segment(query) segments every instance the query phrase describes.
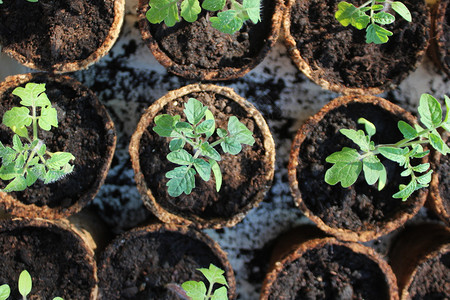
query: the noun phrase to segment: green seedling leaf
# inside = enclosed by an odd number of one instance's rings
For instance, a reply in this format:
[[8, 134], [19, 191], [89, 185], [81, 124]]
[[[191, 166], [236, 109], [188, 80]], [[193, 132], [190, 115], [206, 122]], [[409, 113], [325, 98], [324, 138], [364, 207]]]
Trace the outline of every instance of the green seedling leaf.
[[450, 151], [449, 147], [446, 144], [442, 139], [438, 133], [437, 132], [435, 133], [430, 133], [429, 136], [429, 140], [432, 147], [444, 155], [447, 155]]
[[241, 144], [233, 138], [227, 137], [226, 136], [221, 144], [222, 149], [224, 153], [229, 153], [233, 155], [235, 155], [241, 152], [242, 148]]
[[24, 137], [28, 136], [25, 126], [30, 126], [32, 122], [32, 117], [30, 116], [30, 112], [28, 108], [24, 107], [13, 107], [12, 109], [6, 112], [3, 116], [3, 124], [10, 128], [12, 131], [21, 136]]
[[8, 284], [4, 284], [0, 286], [0, 300], [6, 300], [10, 295], [10, 288]]
[[341, 129], [340, 132], [355, 143], [357, 145], [364, 151], [366, 152], [370, 151], [370, 142], [369, 138], [365, 136], [364, 132], [361, 130], [355, 131], [357, 130], [349, 129]]
[[412, 167], [412, 170], [416, 172], [422, 173], [426, 171], [430, 168], [430, 164], [429, 163], [426, 163], [422, 164]]
[[30, 171], [29, 169], [25, 178], [26, 180], [26, 184], [28, 187], [34, 184], [37, 180], [39, 178], [36, 173], [34, 173], [30, 168]]
[[332, 154], [326, 158], [326, 161], [334, 164], [331, 168], [327, 170], [325, 176], [325, 180], [328, 184], [333, 185], [338, 184], [336, 183], [341, 182], [342, 187], [348, 187], [352, 185], [357, 179], [362, 169], [362, 163], [360, 160], [360, 154], [354, 149], [345, 147], [340, 151]]
[[200, 268], [196, 270], [198, 270], [202, 273], [209, 282], [211, 284], [218, 283], [223, 285], [228, 286], [228, 285], [224, 276], [223, 277], [224, 271], [212, 264], [210, 264], [208, 269], [206, 268]]
[[388, 36], [392, 36], [393, 34], [392, 32], [376, 24], [371, 24], [367, 27], [366, 34], [366, 43], [370, 43], [381, 44], [385, 43], [389, 40]]
[[374, 124], [367, 120], [363, 118], [359, 118], [358, 120], [358, 124], [361, 124], [365, 126], [365, 130], [369, 137], [372, 137], [376, 132], [376, 128]]
[[384, 6], [379, 4], [376, 4], [371, 6], [371, 10], [376, 11], [381, 10], [385, 7]]
[[410, 183], [406, 186], [400, 186], [400, 191], [396, 193], [391, 197], [396, 198], [400, 198], [403, 200], [401, 201], [406, 201], [416, 189], [417, 187], [417, 181], [414, 179], [412, 179]]
[[18, 152], [20, 152], [24, 150], [23, 144], [20, 139], [18, 135], [14, 135], [13, 138], [13, 149], [17, 151]]
[[197, 125], [205, 116], [206, 110], [209, 109], [205, 106], [199, 101], [193, 98], [189, 98], [187, 104], [186, 102], [184, 112], [188, 121], [193, 125]]
[[26, 106], [44, 106], [51, 105], [46, 95], [42, 96], [46, 89], [44, 84], [31, 83], [27, 83], [24, 87], [18, 87], [13, 90], [12, 94], [21, 98], [20, 104]]
[[74, 160], [75, 158], [71, 153], [65, 152], [55, 152], [51, 157], [51, 158], [46, 161], [46, 166], [50, 169], [55, 169], [53, 170], [59, 169], [65, 165], [69, 163], [70, 160]]
[[352, 23], [352, 15], [355, 14], [358, 10], [354, 5], [344, 1], [343, 1], [338, 4], [338, 11], [336, 11], [335, 16], [335, 17], [342, 25], [346, 27]]
[[212, 159], [216, 161], [220, 161], [221, 160], [221, 156], [220, 155], [209, 143], [206, 142], [201, 145], [200, 150], [202, 151], [202, 155], [203, 155]]
[[54, 297], [53, 300], [65, 300], [63, 298], [59, 297]]
[[15, 160], [17, 153], [16, 151], [9, 147], [5, 147], [0, 141], [0, 158], [2, 158], [2, 161], [3, 165], [7, 165], [11, 163]]
[[217, 131], [218, 136], [222, 138], [226, 136], [227, 136], [228, 133], [227, 130], [220, 128], [218, 128]]
[[215, 126], [215, 122], [214, 117], [212, 113], [208, 108], [205, 112], [205, 119], [207, 120], [211, 120], [213, 121], [213, 125], [210, 129], [209, 131], [205, 132], [206, 138], [207, 139], [213, 135], [216, 127]]
[[3, 190], [3, 191], [8, 192], [18, 191], [22, 191], [27, 188], [27, 183], [25, 177], [21, 175], [20, 175], [10, 182]]
[[177, 116], [178, 118], [172, 116], [167, 114], [163, 114], [155, 117], [155, 122], [156, 126], [153, 127], [153, 131], [155, 131], [159, 136], [164, 137], [171, 137], [175, 127], [174, 128], [175, 124], [179, 118], [179, 116]]
[[370, 185], [375, 184], [378, 180], [379, 179], [382, 172], [386, 172], [385, 168], [378, 158], [376, 156], [372, 155], [363, 159], [363, 171], [365, 178], [366, 182]]
[[227, 293], [227, 288], [223, 286], [214, 291], [214, 293], [211, 298], [211, 300], [228, 300]]
[[196, 21], [201, 10], [200, 4], [198, 0], [183, 0], [181, 4], [181, 17], [187, 21], [190, 22], [194, 22]]
[[15, 168], [19, 169], [23, 169], [25, 162], [25, 158], [26, 160], [24, 153], [23, 155], [22, 153], [18, 155], [15, 162]]
[[51, 126], [56, 127], [58, 127], [57, 112], [55, 108], [51, 107], [45, 107], [41, 109], [41, 115], [38, 120], [38, 123], [40, 127], [44, 130], [49, 131], [51, 130]]
[[260, 14], [260, 0], [243, 0], [243, 7], [251, 21], [254, 23], [259, 23], [257, 22], [261, 21]]
[[427, 185], [431, 182], [433, 170], [430, 170], [425, 174], [416, 178], [418, 182], [419, 183], [424, 186], [429, 186]]
[[170, 162], [181, 165], [191, 165], [194, 161], [193, 156], [185, 150], [184, 149], [180, 149], [169, 153], [167, 156], [167, 158]]
[[380, 147], [379, 149], [380, 153], [388, 159], [396, 162], [402, 165], [405, 163], [406, 159], [406, 154], [408, 153], [408, 149], [404, 149], [391, 147]]
[[418, 110], [420, 117], [421, 122], [428, 128], [431, 129], [437, 127], [441, 124], [442, 118], [442, 112], [441, 107], [438, 101], [432, 96], [428, 94], [422, 94], [420, 98], [420, 104]]
[[45, 174], [44, 179], [44, 184], [47, 184], [55, 182], [61, 179], [68, 173], [62, 170], [50, 170]]
[[412, 139], [418, 136], [418, 134], [416, 130], [410, 125], [407, 123], [403, 121], [399, 121], [398, 123], [398, 127], [400, 131], [406, 139]]
[[169, 144], [169, 149], [172, 151], [174, 151], [182, 149], [185, 145], [185, 140], [184, 140], [180, 138], [176, 138], [172, 140], [171, 140]]
[[217, 162], [217, 161], [210, 159], [209, 162], [210, 165], [214, 175], [216, 186], [216, 191], [219, 192], [222, 184], [222, 174], [220, 168], [220, 167]]
[[192, 190], [195, 186], [195, 174], [196, 174], [195, 170], [187, 166], [181, 166], [175, 168], [175, 169], [166, 173], [166, 177], [171, 179], [167, 183], [168, 188], [168, 192], [171, 197], [176, 197], [180, 196], [183, 192], [188, 195]]
[[25, 297], [31, 292], [32, 286], [32, 280], [30, 275], [27, 270], [23, 270], [19, 276], [18, 285], [19, 293], [24, 297]]
[[445, 95], [444, 96], [446, 109], [446, 113], [444, 119], [444, 120], [441, 126], [447, 131], [450, 131], [450, 121], [449, 117], [450, 113], [450, 98]]
[[235, 10], [230, 10], [232, 9], [224, 11], [218, 13], [216, 17], [212, 17], [210, 18], [211, 26], [216, 29], [222, 32], [229, 34], [233, 34], [237, 31], [241, 29], [243, 25], [243, 21], [239, 16], [237, 11]]
[[209, 11], [218, 11], [224, 9], [226, 2], [226, 0], [204, 0], [201, 7]]
[[406, 177], [411, 175], [412, 173], [412, 169], [407, 169], [400, 174], [402, 177]]
[[150, 23], [157, 24], [161, 23], [163, 20], [166, 25], [170, 27], [174, 26], [176, 22], [180, 21], [178, 13], [177, 0], [150, 0], [149, 4], [151, 8], [147, 11], [146, 16]]
[[3, 164], [0, 168], [0, 179], [5, 180], [11, 180], [21, 175], [22, 175], [23, 171], [22, 169], [19, 169], [15, 167], [15, 163], [11, 163], [7, 165]]
[[204, 181], [209, 181], [211, 173], [211, 166], [209, 163], [202, 159], [197, 158], [197, 159], [194, 160], [194, 164], [195, 169], [200, 176]]
[[413, 21], [412, 20], [411, 14], [408, 8], [402, 3], [398, 1], [394, 1], [396, 2], [392, 2], [391, 5], [392, 9], [396, 12], [404, 19], [409, 22]]
[[189, 297], [193, 300], [204, 300], [207, 291], [204, 283], [200, 281], [201, 282], [193, 281], [186, 281], [188, 282], [184, 282], [181, 286], [185, 290], [188, 297]]
[[214, 124], [215, 124], [214, 120], [206, 120], [202, 122], [196, 127], [196, 132], [201, 134], [204, 133], [210, 132], [212, 128], [214, 131]]
[[228, 128], [228, 132], [229, 132], [231, 137], [232, 137], [238, 142], [242, 144], [250, 145], [251, 146], [253, 145], [255, 141], [250, 130], [234, 116], [229, 117]]
[[379, 12], [373, 16], [374, 21], [379, 24], [384, 25], [390, 24], [394, 22], [395, 21], [395, 17], [392, 14], [384, 12]]

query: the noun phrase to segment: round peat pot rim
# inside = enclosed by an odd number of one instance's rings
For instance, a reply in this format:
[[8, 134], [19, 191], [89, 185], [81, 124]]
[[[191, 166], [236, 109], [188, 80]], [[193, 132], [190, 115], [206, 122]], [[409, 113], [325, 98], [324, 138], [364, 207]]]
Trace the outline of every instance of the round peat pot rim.
[[[24, 204], [19, 200], [4, 191], [0, 190], [0, 208], [5, 210], [12, 215], [17, 217], [32, 218], [36, 218], [57, 219], [67, 217], [78, 212], [89, 202], [94, 199], [100, 188], [103, 184], [110, 167], [115, 150], [117, 137], [116, 136], [114, 124], [103, 104], [98, 99], [96, 95], [89, 89], [76, 80], [68, 76], [48, 73], [29, 73], [27, 74], [21, 74], [7, 77], [4, 81], [0, 83], [0, 94], [4, 93], [11, 87], [16, 87], [31, 81], [35, 76], [39, 77], [41, 76], [46, 77], [46, 81], [52, 81], [60, 83], [67, 83], [68, 85], [77, 87], [89, 93], [92, 105], [96, 110], [96, 112], [103, 122], [106, 132], [111, 132], [113, 138], [107, 139], [109, 143], [106, 147], [104, 156], [105, 160], [103, 165], [97, 171], [96, 181], [87, 190], [83, 191], [82, 196], [72, 205], [68, 207], [56, 207], [52, 208], [48, 206], [38, 206], [34, 204]], [[58, 102], [53, 99], [53, 103]]]
[[[288, 168], [288, 176], [291, 193], [294, 199], [295, 205], [324, 232], [330, 234], [343, 241], [362, 242], [370, 241], [386, 234], [396, 229], [414, 216], [424, 204], [426, 200], [428, 191], [425, 188], [420, 190], [414, 210], [410, 212], [399, 210], [386, 222], [376, 224], [371, 228], [364, 230], [357, 231], [344, 228], [331, 227], [309, 209], [303, 200], [297, 178], [297, 167], [300, 163], [298, 158], [301, 146], [307, 136], [326, 115], [330, 111], [342, 106], [346, 107], [350, 104], [357, 103], [369, 104], [378, 106], [387, 111], [400, 116], [412, 124], [416, 122], [416, 118], [411, 114], [400, 107], [383, 98], [368, 95], [364, 96], [341, 96], [331, 101], [327, 104], [317, 113], [309, 118], [301, 127], [297, 132], [292, 143]], [[411, 202], [411, 199], [406, 200]]]
[[434, 4], [431, 16], [432, 21], [431, 24], [431, 31], [432, 37], [430, 42], [429, 53], [435, 65], [439, 67], [449, 78], [450, 76], [450, 68], [448, 68], [444, 61], [446, 49], [445, 44], [445, 37], [444, 28], [446, 11], [450, 9], [450, 0], [441, 0]]
[[281, 260], [277, 262], [267, 274], [264, 281], [260, 299], [268, 299], [271, 288], [276, 281], [280, 273], [283, 271], [284, 267], [299, 259], [306, 253], [309, 251], [322, 248], [328, 245], [346, 247], [356, 254], [360, 254], [363, 255], [374, 262], [385, 276], [388, 292], [391, 300], [398, 300], [398, 291], [396, 278], [389, 264], [373, 249], [355, 242], [344, 242], [332, 237], [326, 237], [324, 238], [315, 238], [304, 242], [293, 248], [290, 252], [285, 254]]
[[158, 43], [149, 31], [148, 26], [149, 21], [146, 18], [146, 10], [149, 4], [147, 0], [139, 0], [138, 9], [138, 22], [141, 35], [143, 40], [159, 63], [172, 73], [176, 75], [187, 79], [202, 80], [221, 81], [230, 80], [242, 77], [261, 63], [276, 43], [281, 29], [281, 25], [284, 14], [284, 9], [285, 5], [283, 0], [272, 0], [274, 3], [274, 13], [271, 20], [271, 29], [264, 45], [257, 56], [248, 64], [242, 67], [230, 67], [206, 69], [202, 68], [198, 68], [191, 65], [180, 65], [171, 58], [159, 47]]
[[12, 219], [0, 220], [0, 235], [4, 232], [25, 228], [37, 228], [49, 230], [59, 234], [68, 234], [75, 238], [83, 252], [84, 261], [90, 266], [92, 267], [92, 272], [91, 277], [94, 282], [90, 296], [90, 300], [95, 300], [98, 296], [98, 286], [97, 267], [94, 251], [90, 246], [91, 242], [90, 241], [91, 237], [83, 233], [66, 219], [53, 220], [38, 218], [26, 219], [28, 218], [14, 218]]
[[[273, 179], [275, 166], [275, 144], [268, 126], [264, 118], [254, 105], [235, 93], [233, 89], [210, 84], [191, 84], [169, 92], [149, 106], [142, 116], [131, 139], [129, 149], [132, 165], [135, 175], [135, 180], [142, 199], [146, 207], [156, 216], [165, 223], [175, 223], [181, 225], [193, 225], [200, 229], [209, 228], [218, 229], [224, 227], [231, 227], [240, 222], [251, 209], [257, 206], [263, 199], [265, 194], [270, 188]], [[182, 216], [168, 211], [160, 205], [150, 189], [147, 185], [144, 175], [141, 169], [140, 156], [140, 147], [141, 137], [155, 117], [170, 102], [178, 98], [196, 92], [212, 92], [226, 97], [243, 108], [253, 120], [261, 132], [265, 154], [266, 166], [268, 170], [267, 174], [263, 177], [264, 181], [268, 183], [253, 196], [249, 200], [246, 206], [241, 209], [238, 213], [230, 217], [224, 218], [217, 217], [209, 219], [205, 219], [192, 214], [188, 217]]]
[[[423, 46], [423, 48], [416, 53], [416, 61], [409, 71], [398, 77], [397, 83], [394, 83], [390, 80], [378, 87], [367, 87], [363, 88], [359, 87], [348, 87], [338, 83], [332, 83], [326, 79], [321, 68], [314, 70], [308, 62], [303, 57], [297, 47], [297, 43], [291, 34], [291, 13], [292, 7], [298, 0], [287, 0], [286, 5], [285, 14], [283, 20], [282, 27], [284, 34], [284, 41], [290, 57], [299, 70], [303, 72], [309, 79], [323, 88], [331, 91], [345, 95], [351, 95], [355, 94], [362, 95], [376, 95], [395, 88], [412, 72], [420, 65], [428, 47], [429, 41]], [[430, 12], [427, 10], [428, 19], [431, 19]]]
[[2, 51], [6, 53], [13, 58], [26, 67], [41, 71], [47, 71], [58, 74], [77, 71], [86, 69], [97, 62], [108, 53], [118, 38], [123, 23], [125, 12], [125, 0], [104, 0], [107, 1], [114, 1], [114, 18], [108, 33], [103, 42], [98, 48], [85, 59], [55, 64], [48, 69], [42, 69], [36, 65], [34, 60], [30, 59], [15, 51], [3, 48]]
[[[220, 248], [219, 244], [212, 239], [205, 233], [195, 228], [173, 224], [165, 224], [157, 223], [132, 229], [118, 236], [110, 243], [102, 254], [98, 263], [98, 274], [101, 275], [101, 271], [110, 263], [110, 258], [122, 244], [131, 239], [144, 238], [146, 235], [154, 233], [160, 233], [162, 234], [166, 232], [181, 234], [191, 239], [193, 239], [205, 244], [220, 261], [225, 271], [224, 275], [228, 284], [228, 295], [229, 299], [234, 299], [236, 291], [236, 283], [233, 268], [228, 260], [226, 252]], [[100, 276], [98, 280], [102, 280]]]

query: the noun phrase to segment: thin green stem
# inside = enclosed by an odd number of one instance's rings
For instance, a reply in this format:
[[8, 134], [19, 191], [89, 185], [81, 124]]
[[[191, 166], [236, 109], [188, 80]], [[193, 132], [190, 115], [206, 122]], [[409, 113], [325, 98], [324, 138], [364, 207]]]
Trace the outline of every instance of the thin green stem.
[[213, 285], [213, 284], [215, 284], [210, 282], [207, 294], [205, 298], [205, 300], [207, 300], [211, 298], [211, 296]]
[[38, 139], [37, 124], [36, 110], [36, 106], [34, 105], [32, 105], [32, 116], [33, 132], [33, 140], [37, 140]]

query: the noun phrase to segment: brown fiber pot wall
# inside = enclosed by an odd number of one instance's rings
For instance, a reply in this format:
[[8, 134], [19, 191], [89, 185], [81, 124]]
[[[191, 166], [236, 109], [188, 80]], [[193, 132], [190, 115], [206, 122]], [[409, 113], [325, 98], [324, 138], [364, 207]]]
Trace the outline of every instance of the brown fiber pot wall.
[[27, 270], [32, 278], [32, 288], [29, 299], [52, 299], [57, 296], [67, 299], [88, 299], [93, 300], [97, 299], [98, 288], [97, 283], [97, 269], [93, 250], [89, 245], [90, 236], [81, 233], [66, 220], [22, 219], [0, 220], [0, 246], [3, 250], [0, 255], [2, 270], [0, 277], [0, 284], [8, 283], [11, 287], [12, 297], [19, 298], [17, 287], [17, 281], [21, 270]]
[[225, 253], [216, 242], [200, 231], [192, 228], [170, 224], [153, 224], [148, 226], [134, 229], [119, 236], [110, 244], [102, 255], [98, 265], [99, 289], [99, 298], [104, 299], [154, 299], [167, 300], [177, 298], [175, 293], [167, 287], [167, 283], [180, 285], [187, 280], [204, 281], [204, 277], [196, 268], [208, 268], [211, 263], [225, 271], [224, 275], [228, 284], [228, 299], [235, 299], [236, 284], [233, 271]]
[[[275, 155], [274, 141], [267, 125], [263, 117], [252, 104], [236, 94], [232, 89], [208, 84], [192, 84], [170, 92], [152, 104], [143, 115], [131, 140], [129, 149], [138, 189], [147, 208], [163, 222], [187, 225], [193, 225], [199, 228], [219, 228], [234, 225], [243, 219], [249, 210], [257, 206], [271, 186], [274, 173]], [[196, 175], [196, 186], [190, 195], [183, 194], [176, 198], [170, 197], [167, 192], [165, 173], [177, 166], [167, 161], [166, 156], [170, 151], [168, 146], [171, 139], [159, 137], [152, 129], [155, 125], [154, 118], [165, 110], [176, 109], [180, 111], [189, 97], [210, 103], [209, 107], [216, 119], [216, 127], [225, 128], [228, 121], [228, 115], [234, 114], [253, 131], [256, 142], [253, 146], [243, 145], [243, 150], [237, 155], [222, 154], [220, 147], [216, 147], [223, 159], [219, 163], [223, 177], [223, 182], [220, 192], [216, 192], [213, 176], [207, 183]], [[167, 162], [160, 166], [154, 166], [162, 161]], [[177, 114], [185, 115], [182, 111]]]
[[[398, 183], [402, 180], [400, 174], [403, 169], [396, 164], [387, 160], [380, 156], [381, 161], [389, 171], [386, 187], [381, 191], [377, 190], [376, 186], [368, 186], [361, 174], [355, 185], [345, 189], [338, 184], [333, 187], [324, 182], [325, 171], [332, 166], [325, 162], [325, 158], [331, 154], [340, 150], [344, 147], [356, 148], [357, 146], [338, 131], [343, 128], [364, 129], [356, 123], [360, 116], [376, 124], [377, 132], [372, 139], [377, 144], [395, 143], [403, 138], [397, 127], [397, 120], [403, 120], [411, 124], [417, 121], [412, 115], [401, 108], [382, 98], [371, 96], [344, 96], [335, 99], [326, 105], [316, 114], [309, 118], [297, 132], [292, 145], [288, 170], [290, 187], [295, 203], [305, 215], [313, 221], [320, 229], [342, 240], [353, 241], [368, 241], [386, 234], [401, 226], [415, 215], [424, 204], [427, 194], [427, 190], [423, 189], [417, 192], [404, 202], [399, 199], [393, 199], [392, 195], [398, 191]], [[313, 137], [317, 137], [317, 143], [312, 144]]]
[[430, 46], [429, 53], [435, 64], [450, 78], [450, 49], [449, 51], [450, 43], [450, 9], [449, 0], [440, 0], [434, 6], [432, 12], [431, 35], [432, 37], [430, 42]]
[[[105, 179], [115, 150], [116, 140], [114, 125], [107, 112], [94, 93], [70, 77], [40, 73], [10, 76], [0, 84], [0, 96], [3, 100], [0, 110], [0, 118], [8, 108], [4, 105], [15, 106], [19, 104], [20, 98], [11, 94], [15, 87], [22, 86], [29, 82], [46, 83], [46, 93], [58, 113], [58, 128], [52, 128], [50, 132], [39, 131], [39, 136], [46, 144], [51, 152], [61, 151], [71, 152], [75, 157], [73, 163], [75, 167], [73, 172], [59, 181], [45, 185], [39, 180], [24, 191], [7, 193], [0, 191], [0, 208], [15, 216], [30, 218], [38, 217], [52, 219], [66, 217], [79, 211], [90, 201], [94, 198]], [[12, 131], [2, 123], [0, 127], [1, 140], [4, 145], [11, 145]], [[1, 182], [3, 187], [6, 182]]]
[[[209, 20], [210, 12], [200, 14], [198, 20], [192, 24], [184, 21], [178, 23], [173, 27], [168, 27], [162, 23], [154, 25], [147, 20], [145, 15], [149, 8], [149, 0], [139, 0], [138, 14], [140, 31], [143, 39], [159, 63], [172, 73], [185, 78], [199, 80], [228, 80], [241, 77], [257, 66], [264, 58], [277, 41], [281, 25], [284, 9], [284, 3], [280, 0], [262, 0], [262, 22], [267, 22], [266, 25], [256, 24], [247, 21], [241, 31], [231, 35], [223, 33], [211, 27]], [[162, 34], [168, 39], [179, 30], [185, 30], [191, 28], [186, 36], [181, 36], [173, 43], [180, 44], [180, 53], [164, 47], [155, 35], [155, 31]], [[249, 46], [237, 54], [228, 54], [237, 46], [241, 47], [244, 40], [249, 41]], [[188, 50], [194, 53], [201, 53], [197, 60], [185, 62]], [[217, 56], [218, 63], [206, 63], [198, 61]], [[200, 39], [201, 43], [194, 44], [193, 39]], [[260, 36], [261, 32], [267, 32], [264, 36]], [[272, 5], [274, 9], [268, 11]]]
[[[4, 32], [4, 37], [0, 36], [0, 41], [10, 36], [20, 35], [16, 31], [24, 32], [28, 35], [24, 39], [3, 44], [2, 51], [12, 57], [25, 66], [34, 69], [56, 73], [72, 72], [88, 68], [108, 53], [117, 39], [124, 19], [125, 0], [101, 0], [106, 4], [112, 3], [112, 20], [107, 33], [96, 49], [86, 48], [79, 50], [80, 54], [73, 58], [55, 58], [61, 56], [60, 51], [73, 51], [76, 45], [86, 43], [90, 35], [99, 35], [96, 31], [100, 22], [89, 18], [93, 15], [85, 12], [87, 5], [84, 0], [78, 0], [61, 2], [62, 8], [53, 12], [50, 16], [45, 15], [45, 10], [53, 10], [54, 2], [47, 0], [42, 0], [35, 3], [16, 4], [18, 5], [12, 9], [23, 10], [24, 14], [21, 18], [29, 17], [26, 19], [20, 19], [18, 24], [14, 19], [11, 25], [3, 22], [4, 28], [0, 32]], [[42, 37], [42, 33], [36, 33], [36, 29], [40, 28], [43, 23], [48, 27], [47, 34]], [[6, 19], [12, 12], [6, 13], [0, 6], [2, 17]], [[67, 44], [68, 39], [78, 35], [78, 41]], [[50, 18], [56, 18], [61, 23], [55, 24], [51, 23]], [[82, 35], [79, 31], [84, 25], [87, 29]], [[68, 21], [81, 23], [77, 26], [73, 24], [67, 25]], [[100, 6], [99, 12], [100, 16], [106, 9]], [[97, 5], [92, 1], [87, 1], [91, 5]], [[50, 65], [45, 61], [54, 60]], [[1, 6], [9, 6], [8, 1]], [[32, 22], [40, 22], [39, 26]], [[30, 50], [33, 46], [38, 50]], [[37, 44], [38, 40], [42, 44]]]

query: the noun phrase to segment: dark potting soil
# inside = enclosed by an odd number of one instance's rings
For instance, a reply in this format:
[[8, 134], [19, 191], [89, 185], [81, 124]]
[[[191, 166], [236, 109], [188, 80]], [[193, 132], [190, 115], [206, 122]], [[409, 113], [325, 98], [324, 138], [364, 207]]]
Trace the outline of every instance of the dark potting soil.
[[34, 4], [27, 1], [5, 1], [0, 7], [0, 44], [6, 49], [11, 49], [36, 62], [37, 67], [49, 71], [53, 65], [69, 61], [73, 62], [85, 59], [90, 55], [105, 41], [114, 18], [114, 0], [92, 0], [88, 1], [80, 0], [40, 0]]
[[99, 289], [101, 299], [124, 299], [143, 300], [150, 299], [169, 300], [178, 299], [175, 293], [166, 287], [167, 284], [172, 283], [180, 285], [187, 280], [204, 281], [203, 275], [195, 269], [208, 267], [210, 263], [224, 270], [224, 268], [219, 259], [205, 243], [177, 232], [162, 230], [158, 232], [147, 232], [131, 235], [127, 239], [117, 240], [113, 245], [114, 249], [105, 254], [99, 264]]
[[[301, 56], [310, 66], [314, 70], [322, 69], [325, 74], [320, 74], [330, 82], [336, 84], [342, 84], [348, 87], [382, 87], [387, 88], [400, 82], [413, 69], [418, 61], [417, 52], [425, 49], [428, 41], [429, 16], [425, 1], [406, 0], [402, 1], [411, 11], [413, 22], [409, 23], [401, 18], [398, 14], [394, 13], [396, 19], [394, 24], [383, 26], [394, 33], [389, 39], [388, 43], [381, 45], [365, 44], [365, 30], [358, 30], [350, 26], [344, 27], [334, 17], [339, 0], [310, 0], [308, 1], [296, 1], [292, 8], [291, 17], [291, 34], [295, 40]], [[365, 1], [355, 1], [360, 4]]]
[[95, 285], [93, 266], [86, 259], [87, 252], [80, 244], [79, 240], [71, 234], [64, 231], [55, 226], [41, 227], [32, 226], [12, 229], [7, 225], [3, 225], [0, 234], [0, 285], [7, 283], [11, 288], [11, 299], [22, 299], [18, 291], [17, 286], [19, 275], [23, 270], [27, 270], [32, 278], [32, 288], [29, 299], [52, 299], [57, 296], [67, 299], [90, 299], [90, 294]]
[[441, 36], [441, 41], [440, 41], [444, 46], [442, 50], [445, 53], [442, 53], [443, 57], [442, 62], [446, 68], [447, 72], [450, 73], [450, 1], [443, 1], [444, 4], [445, 2], [445, 17], [442, 24], [443, 32]]
[[435, 257], [419, 265], [409, 288], [410, 299], [417, 300], [427, 300], [448, 299], [450, 292], [450, 251], [445, 253], [441, 253]]
[[283, 272], [281, 272], [272, 286], [269, 295], [269, 299], [372, 299], [376, 300], [385, 299], [389, 299], [389, 291], [384, 274], [376, 263], [364, 255], [354, 252], [350, 249], [344, 246], [336, 245], [326, 245], [326, 246], [309, 250], [300, 257], [284, 267]]
[[[218, 14], [204, 11], [203, 11], [196, 22], [191, 23], [184, 21], [178, 23], [172, 27], [167, 27], [164, 23], [158, 24], [152, 24], [147, 21], [147, 25], [153, 37], [157, 42], [161, 50], [176, 63], [180, 65], [187, 66], [192, 65], [201, 69], [210, 69], [228, 67], [243, 67], [249, 65], [253, 59], [257, 57], [264, 46], [271, 31], [272, 19], [275, 5], [275, 1], [271, 0], [262, 0], [261, 21], [254, 25], [251, 21], [246, 21], [243, 27], [239, 32], [232, 35], [223, 33], [213, 28], [210, 23], [209, 18]], [[174, 66], [174, 71], [178, 67]]]
[[302, 144], [299, 153], [299, 163], [297, 169], [297, 178], [303, 201], [309, 209], [331, 227], [338, 228], [344, 228], [352, 230], [375, 229], [380, 223], [388, 221], [399, 211], [410, 211], [414, 209], [416, 192], [405, 203], [400, 199], [395, 199], [391, 196], [399, 191], [399, 184], [407, 184], [407, 178], [399, 176], [403, 168], [379, 155], [380, 159], [387, 171], [387, 180], [385, 188], [379, 192], [376, 185], [369, 186], [361, 173], [355, 184], [348, 188], [342, 188], [340, 183], [334, 186], [328, 185], [324, 180], [326, 171], [333, 165], [325, 162], [325, 158], [331, 154], [340, 150], [344, 147], [359, 149], [352, 141], [338, 131], [343, 128], [365, 130], [357, 121], [361, 117], [367, 119], [376, 126], [377, 132], [371, 139], [377, 144], [385, 144], [397, 142], [403, 138], [397, 126], [400, 117], [371, 104], [357, 104], [353, 103], [344, 107], [340, 107], [330, 111], [311, 131]]
[[[75, 156], [73, 172], [57, 182], [46, 184], [39, 180], [24, 191], [9, 193], [15, 198], [26, 204], [34, 204], [38, 206], [46, 205], [52, 208], [57, 206], [68, 207], [79, 201], [80, 197], [91, 191], [98, 183], [99, 170], [105, 165], [107, 150], [114, 142], [114, 132], [105, 128], [105, 121], [97, 112], [99, 103], [94, 94], [85, 88], [62, 81], [51, 79], [45, 75], [36, 74], [29, 82], [46, 83], [46, 93], [52, 104], [56, 108], [58, 116], [58, 127], [49, 131], [39, 130], [39, 138], [45, 142], [48, 151], [54, 152], [61, 151], [70, 152]], [[0, 100], [0, 116], [3, 116], [5, 112], [20, 103], [20, 98], [11, 94], [14, 88], [12, 87], [3, 94]], [[0, 141], [5, 145], [12, 145], [12, 131], [1, 123], [0, 128]], [[8, 182], [0, 181], [0, 187], [4, 188]], [[28, 134], [32, 136], [31, 129]]]
[[[158, 136], [152, 129], [155, 125], [153, 121], [143, 134], [140, 144], [139, 156], [141, 168], [148, 186], [160, 205], [170, 212], [184, 216], [195, 214], [203, 219], [224, 218], [234, 216], [264, 187], [269, 184], [264, 178], [268, 171], [262, 134], [253, 119], [249, 119], [246, 110], [233, 101], [221, 95], [210, 92], [199, 92], [190, 94], [171, 102], [162, 109], [161, 114], [182, 115], [181, 121], [185, 120], [183, 111], [184, 105], [190, 97], [196, 98], [209, 108], [216, 119], [216, 128], [227, 128], [228, 120], [230, 116], [234, 115], [251, 130], [256, 141], [253, 146], [243, 145], [242, 151], [237, 155], [223, 154], [220, 146], [214, 148], [221, 154], [222, 159], [219, 163], [223, 177], [223, 182], [220, 192], [216, 192], [214, 176], [207, 182], [203, 181], [197, 174], [195, 182], [196, 186], [189, 195], [182, 194], [181, 196], [174, 198], [168, 195], [166, 184], [169, 180], [165, 177], [166, 173], [177, 166], [167, 161], [166, 157], [169, 152], [169, 145], [170, 139]], [[211, 142], [218, 138], [215, 133]]]
[[[446, 212], [450, 215], [450, 181], [449, 177], [450, 171], [450, 159], [448, 155], [441, 155], [440, 161], [435, 170], [438, 174], [439, 186], [438, 184], [439, 189], [439, 193], [442, 200]], [[449, 137], [446, 144], [450, 147], [450, 139]]]

